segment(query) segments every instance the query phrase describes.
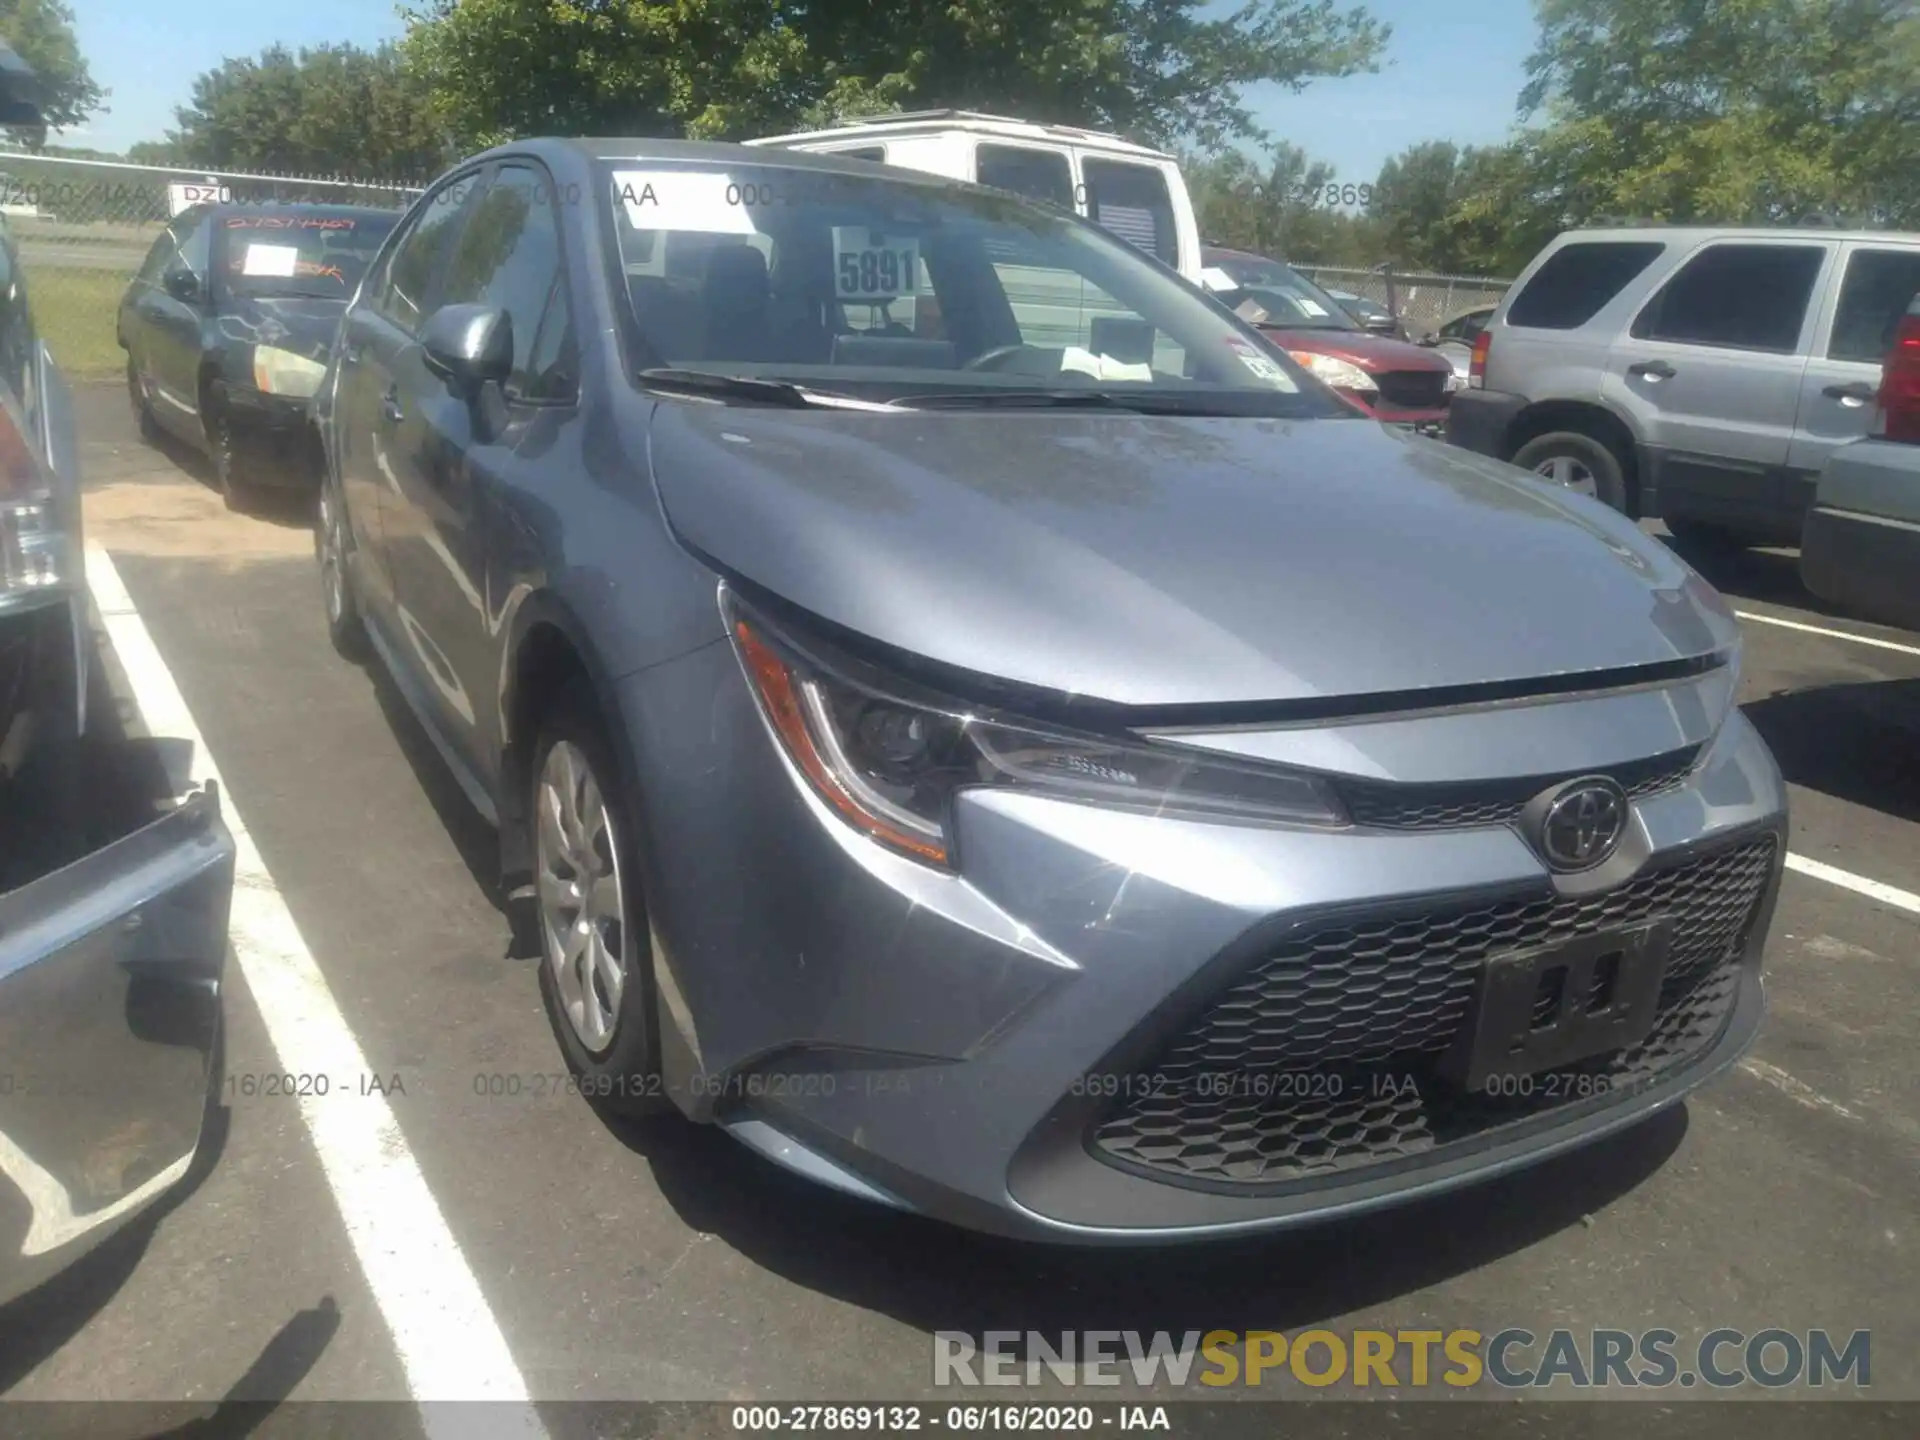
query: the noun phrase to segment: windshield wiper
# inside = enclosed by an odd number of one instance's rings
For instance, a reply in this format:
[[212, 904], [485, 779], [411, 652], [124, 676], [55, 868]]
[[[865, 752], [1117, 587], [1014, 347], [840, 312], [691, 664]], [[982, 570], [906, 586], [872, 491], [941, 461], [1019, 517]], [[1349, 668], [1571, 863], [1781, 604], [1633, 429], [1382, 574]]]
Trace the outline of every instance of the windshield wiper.
[[973, 390], [904, 396], [890, 403], [893, 408], [923, 410], [994, 409], [1106, 409], [1153, 415], [1235, 415], [1243, 413], [1231, 407], [1222, 407], [1201, 396], [1173, 396], [1079, 388], [1070, 389], [1045, 389]]
[[639, 371], [639, 379], [651, 387], [691, 394], [798, 409], [830, 408], [884, 411], [888, 406], [834, 393], [814, 390], [787, 381], [684, 368], [655, 368]]

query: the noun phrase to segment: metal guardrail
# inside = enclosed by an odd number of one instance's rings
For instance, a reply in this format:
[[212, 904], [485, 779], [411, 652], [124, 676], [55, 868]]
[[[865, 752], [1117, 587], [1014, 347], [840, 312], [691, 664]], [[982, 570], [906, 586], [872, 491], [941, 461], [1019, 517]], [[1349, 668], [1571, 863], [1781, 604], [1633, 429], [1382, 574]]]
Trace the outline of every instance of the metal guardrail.
[[[1465, 311], [1496, 304], [1511, 286], [1513, 281], [1495, 278], [1396, 272], [1392, 276], [1397, 313], [1412, 334], [1431, 331]], [[1388, 300], [1387, 277], [1382, 271], [1298, 264], [1293, 267], [1323, 289], [1346, 292], [1385, 306]]]

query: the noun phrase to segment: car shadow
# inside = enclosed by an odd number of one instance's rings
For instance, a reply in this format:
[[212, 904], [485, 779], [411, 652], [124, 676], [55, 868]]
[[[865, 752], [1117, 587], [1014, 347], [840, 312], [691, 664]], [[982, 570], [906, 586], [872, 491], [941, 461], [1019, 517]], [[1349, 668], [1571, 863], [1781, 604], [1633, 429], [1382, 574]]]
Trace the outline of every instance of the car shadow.
[[1662, 532], [1658, 537], [1724, 595], [1740, 600], [1779, 605], [1839, 619], [1850, 619], [1848, 612], [1810, 593], [1800, 578], [1798, 549], [1780, 548], [1749, 548], [1684, 541]]
[[[311, 528], [315, 501], [313, 484], [300, 483], [257, 487], [249, 491], [244, 512], [248, 517], [287, 528]], [[203, 452], [169, 434], [163, 434], [145, 443], [187, 476], [218, 495], [219, 487], [211, 462]]]
[[1747, 703], [1742, 710], [1765, 739], [1788, 782], [1904, 820], [1920, 822], [1920, 679], [1904, 679], [1827, 685], [1786, 691]]
[[927, 1331], [1165, 1330], [1175, 1334], [1237, 1325], [1292, 1330], [1403, 1297], [1512, 1254], [1573, 1226], [1609, 1224], [1603, 1210], [1658, 1170], [1680, 1145], [1688, 1127], [1685, 1106], [1674, 1106], [1618, 1135], [1511, 1176], [1397, 1209], [1269, 1237], [1125, 1250], [1044, 1245], [976, 1234], [839, 1195], [783, 1171], [718, 1131], [674, 1118], [608, 1122], [616, 1135], [647, 1161], [663, 1195], [690, 1229], [715, 1235], [758, 1264], [792, 1282]]
[[499, 833], [475, 808], [383, 666], [376, 661], [366, 664], [376, 701], [407, 762], [478, 889], [509, 924], [506, 959], [528, 959], [539, 954], [535, 917], [529, 900], [509, 892], [501, 885]]

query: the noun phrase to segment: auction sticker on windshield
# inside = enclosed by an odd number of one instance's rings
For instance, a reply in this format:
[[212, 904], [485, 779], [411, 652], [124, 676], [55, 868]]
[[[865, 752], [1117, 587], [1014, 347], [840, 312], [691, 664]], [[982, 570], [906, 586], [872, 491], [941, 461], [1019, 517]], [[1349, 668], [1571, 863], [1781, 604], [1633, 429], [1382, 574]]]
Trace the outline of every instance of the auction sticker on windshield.
[[1239, 338], [1229, 338], [1226, 342], [1246, 369], [1259, 378], [1281, 388], [1293, 389], [1283, 369], [1269, 358], [1261, 354], [1251, 343]]
[[297, 247], [255, 243], [248, 245], [241, 273], [250, 276], [291, 277], [295, 275], [300, 253]]
[[891, 235], [865, 226], [837, 226], [833, 231], [837, 299], [859, 301], [884, 300], [917, 294], [919, 267], [918, 238], [910, 235]]

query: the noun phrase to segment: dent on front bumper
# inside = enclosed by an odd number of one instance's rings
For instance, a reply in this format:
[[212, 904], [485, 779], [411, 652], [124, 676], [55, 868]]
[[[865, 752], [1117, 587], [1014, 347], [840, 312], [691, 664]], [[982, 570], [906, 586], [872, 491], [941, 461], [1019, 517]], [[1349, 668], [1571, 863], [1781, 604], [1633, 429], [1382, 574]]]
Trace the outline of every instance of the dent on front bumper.
[[196, 794], [162, 817], [77, 861], [0, 895], [0, 1304], [41, 1283], [164, 1197], [186, 1177], [201, 1144], [218, 1042], [234, 850], [212, 790]]
[[1142, 1075], [1178, 1028], [1307, 919], [1333, 911], [1395, 912], [1510, 896], [1553, 896], [1556, 882], [1508, 825], [1431, 831], [1255, 829], [1114, 812], [1012, 792], [965, 792], [955, 810], [956, 875], [937, 872], [852, 834], [801, 785], [769, 738], [724, 644], [629, 680], [621, 695], [640, 788], [654, 960], [670, 1089], [689, 1114], [725, 1124], [761, 1152], [823, 1183], [981, 1229], [1075, 1242], [1159, 1241], [1274, 1228], [1393, 1203], [1535, 1162], [1665, 1107], [1732, 1061], [1750, 1041], [1762, 1010], [1759, 963], [1784, 851], [1785, 794], [1767, 749], [1737, 711], [1714, 733], [1730, 680], [1505, 711], [1271, 735], [1213, 737], [1208, 743], [1364, 776], [1419, 780], [1579, 772], [1689, 744], [1704, 748], [1686, 779], [1635, 803], [1634, 865], [1662, 866], [1755, 836], [1775, 836], [1775, 851], [1731, 978], [1726, 1016], [1709, 1042], [1655, 1076], [1418, 1154], [1250, 1185], [1195, 1182], [1119, 1164], [1092, 1142], [1113, 1095], [1088, 1092], [1088, 1077]]

